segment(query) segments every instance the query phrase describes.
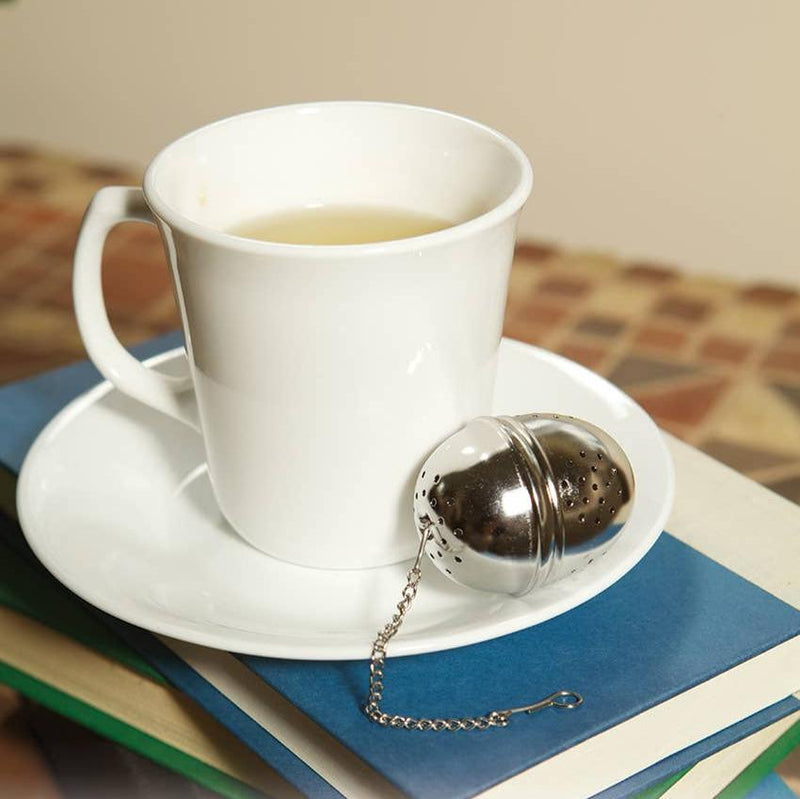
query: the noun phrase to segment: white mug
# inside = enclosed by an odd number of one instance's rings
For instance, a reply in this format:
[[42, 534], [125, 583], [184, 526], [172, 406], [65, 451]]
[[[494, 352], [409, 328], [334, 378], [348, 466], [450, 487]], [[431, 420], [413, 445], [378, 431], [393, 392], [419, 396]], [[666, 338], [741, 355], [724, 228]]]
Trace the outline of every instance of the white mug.
[[[74, 296], [77, 319], [88, 353], [103, 375], [123, 392], [196, 428], [203, 437], [210, 479], [219, 508], [236, 531], [260, 551], [297, 564], [323, 568], [368, 568], [410, 558], [418, 547], [412, 519], [412, 483], [423, 460], [436, 445], [468, 419], [489, 412], [518, 214], [531, 189], [531, 168], [522, 150], [507, 138], [481, 124], [440, 111], [386, 103], [336, 102], [278, 107], [235, 116], [196, 130], [166, 147], [147, 168], [143, 188], [108, 187], [98, 192], [87, 210], [75, 253]], [[125, 219], [157, 224], [168, 255], [186, 343], [187, 378], [168, 377], [145, 368], [122, 347], [109, 326], [101, 289], [101, 253], [108, 230]], [[454, 221], [450, 228], [413, 238], [359, 245], [295, 245], [246, 239], [224, 232], [233, 226], [275, 212], [312, 205], [394, 206]]]

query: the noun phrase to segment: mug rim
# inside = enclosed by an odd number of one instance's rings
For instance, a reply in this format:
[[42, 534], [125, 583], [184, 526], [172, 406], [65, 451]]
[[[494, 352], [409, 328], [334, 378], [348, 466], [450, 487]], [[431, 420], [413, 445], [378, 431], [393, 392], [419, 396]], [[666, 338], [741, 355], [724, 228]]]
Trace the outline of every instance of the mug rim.
[[[172, 227], [179, 229], [204, 242], [255, 254], [274, 254], [284, 256], [323, 257], [373, 255], [411, 251], [423, 247], [446, 244], [497, 225], [521, 209], [531, 192], [533, 180], [533, 171], [529, 160], [522, 149], [511, 139], [493, 128], [469, 118], [446, 111], [416, 105], [378, 101], [316, 101], [261, 108], [225, 117], [195, 129], [174, 140], [159, 151], [147, 167], [142, 185], [145, 198], [153, 213]], [[296, 244], [252, 239], [213, 229], [196, 222], [177, 210], [165, 200], [155, 184], [157, 169], [173, 147], [216, 126], [222, 126], [238, 118], [302, 109], [328, 108], [333, 106], [386, 107], [426, 113], [449, 118], [473, 127], [501, 144], [511, 155], [520, 169], [520, 177], [510, 194], [503, 200], [482, 214], [431, 233], [401, 239], [357, 244]]]

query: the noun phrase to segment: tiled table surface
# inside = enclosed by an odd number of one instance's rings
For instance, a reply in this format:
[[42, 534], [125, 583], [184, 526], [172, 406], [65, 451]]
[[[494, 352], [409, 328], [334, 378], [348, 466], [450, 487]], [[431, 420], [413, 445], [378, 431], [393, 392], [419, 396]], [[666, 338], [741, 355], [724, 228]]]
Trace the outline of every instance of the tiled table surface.
[[[560, 251], [554, 248], [524, 243], [519, 246], [513, 267], [506, 319], [505, 335], [555, 350], [608, 377], [642, 404], [663, 428], [800, 504], [800, 292], [799, 288], [694, 277], [662, 265], [626, 262], [607, 254]], [[0, 383], [85, 357], [73, 315], [70, 288], [72, 255], [81, 216], [92, 194], [103, 185], [135, 185], [142, 179], [139, 171], [112, 168], [20, 147], [0, 147]], [[104, 285], [112, 322], [123, 341], [131, 344], [178, 326], [162, 245], [154, 227], [128, 224], [111, 232], [104, 257]]]
[[[665, 266], [624, 262], [610, 255], [570, 252], [524, 244], [519, 247], [512, 275], [505, 334], [557, 351], [610, 378], [640, 402], [664, 428], [791, 499], [800, 502], [800, 289], [758, 284], [747, 285], [688, 276]], [[113, 169], [19, 148], [0, 148], [0, 382], [23, 377], [85, 356], [73, 316], [70, 286], [72, 256], [81, 216], [92, 194], [104, 184], [137, 184], [142, 176], [134, 170]], [[113, 230], [106, 248], [104, 282], [112, 319], [121, 338], [130, 344], [177, 326], [177, 319], [161, 244], [154, 227], [130, 223]]]

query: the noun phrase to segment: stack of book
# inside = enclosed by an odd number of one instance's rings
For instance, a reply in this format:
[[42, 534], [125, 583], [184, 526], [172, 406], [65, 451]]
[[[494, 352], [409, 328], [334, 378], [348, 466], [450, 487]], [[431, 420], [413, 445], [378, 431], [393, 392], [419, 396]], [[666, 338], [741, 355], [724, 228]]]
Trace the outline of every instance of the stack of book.
[[[0, 389], [0, 454], [3, 520], [0, 526], [0, 680], [40, 703], [224, 796], [399, 797], [545, 796], [572, 797], [745, 796], [765, 780], [776, 763], [800, 741], [800, 648], [800, 587], [794, 574], [800, 551], [800, 509], [685, 446], [670, 440], [678, 477], [676, 508], [665, 533], [636, 567], [602, 594], [563, 615], [512, 635], [448, 651], [388, 660], [386, 706], [417, 715], [471, 715], [544, 696], [554, 681], [579, 691], [587, 700], [577, 711], [514, 717], [508, 728], [472, 733], [427, 733], [379, 728], [362, 713], [367, 671], [366, 661], [292, 661], [215, 651], [137, 629], [87, 605], [52, 578], [32, 555], [14, 518], [14, 484], [25, 454], [39, 431], [60, 408], [100, 379], [92, 367], [85, 362]], [[173, 336], [139, 347], [138, 356], [150, 355], [175, 345]]]

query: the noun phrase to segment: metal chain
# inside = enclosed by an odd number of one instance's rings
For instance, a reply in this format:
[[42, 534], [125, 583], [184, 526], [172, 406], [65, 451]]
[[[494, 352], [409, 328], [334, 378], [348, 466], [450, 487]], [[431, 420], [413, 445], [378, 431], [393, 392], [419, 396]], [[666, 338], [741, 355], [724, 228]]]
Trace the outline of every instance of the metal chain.
[[474, 717], [429, 719], [385, 713], [380, 705], [383, 698], [386, 646], [399, 630], [416, 596], [422, 575], [420, 567], [426, 543], [434, 538], [430, 532], [422, 535], [414, 564], [407, 574], [407, 581], [392, 618], [378, 633], [373, 644], [370, 662], [369, 691], [364, 710], [370, 720], [382, 726], [421, 731], [459, 731], [484, 730], [494, 727], [506, 727], [511, 715], [520, 712], [531, 713], [547, 707], [555, 707], [561, 709], [571, 709], [583, 703], [582, 697], [574, 691], [560, 691], [533, 704], [504, 710], [495, 710], [483, 715]]

